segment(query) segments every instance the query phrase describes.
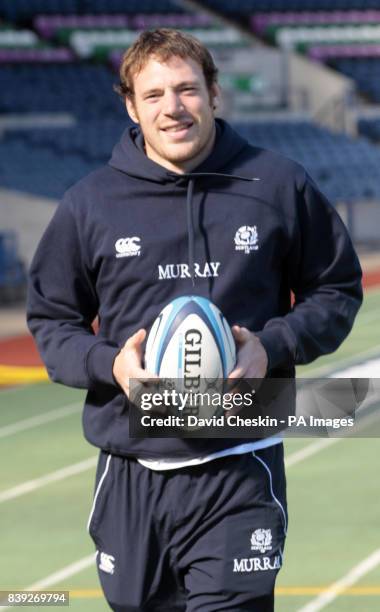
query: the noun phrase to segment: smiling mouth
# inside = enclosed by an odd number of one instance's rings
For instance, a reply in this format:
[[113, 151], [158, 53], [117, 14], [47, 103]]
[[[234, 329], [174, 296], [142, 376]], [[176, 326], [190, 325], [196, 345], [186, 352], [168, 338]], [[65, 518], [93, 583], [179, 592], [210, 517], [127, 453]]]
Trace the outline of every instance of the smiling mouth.
[[193, 123], [191, 122], [186, 122], [188, 123], [177, 124], [175, 125], [162, 128], [161, 129], [166, 132], [173, 133], [184, 131], [192, 127]]

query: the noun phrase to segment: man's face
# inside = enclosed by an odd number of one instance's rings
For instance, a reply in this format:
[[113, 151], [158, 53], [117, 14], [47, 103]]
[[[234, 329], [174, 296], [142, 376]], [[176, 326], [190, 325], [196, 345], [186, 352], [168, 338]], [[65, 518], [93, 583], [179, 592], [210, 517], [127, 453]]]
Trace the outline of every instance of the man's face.
[[128, 111], [132, 119], [140, 125], [144, 137], [147, 156], [159, 164], [176, 172], [186, 172], [194, 168], [208, 156], [213, 147], [215, 134], [213, 99], [218, 93], [216, 86], [210, 93], [207, 87], [201, 66], [191, 59], [185, 59], [175, 56], [163, 63], [152, 57], [134, 78], [134, 98], [126, 101]]

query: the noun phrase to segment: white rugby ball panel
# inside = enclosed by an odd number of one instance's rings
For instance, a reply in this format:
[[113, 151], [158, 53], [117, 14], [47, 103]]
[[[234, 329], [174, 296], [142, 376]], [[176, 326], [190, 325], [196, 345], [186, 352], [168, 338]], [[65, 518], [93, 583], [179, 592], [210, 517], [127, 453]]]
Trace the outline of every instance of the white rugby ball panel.
[[197, 296], [184, 296], [174, 300], [163, 309], [153, 324], [148, 336], [145, 355], [145, 368], [162, 377], [169, 378], [183, 378], [184, 373], [186, 352], [187, 369], [193, 359], [195, 369], [198, 358], [198, 351], [201, 351], [201, 360], [199, 375], [203, 378], [225, 378], [234, 367], [236, 358], [235, 342], [228, 324], [219, 309], [207, 299]]

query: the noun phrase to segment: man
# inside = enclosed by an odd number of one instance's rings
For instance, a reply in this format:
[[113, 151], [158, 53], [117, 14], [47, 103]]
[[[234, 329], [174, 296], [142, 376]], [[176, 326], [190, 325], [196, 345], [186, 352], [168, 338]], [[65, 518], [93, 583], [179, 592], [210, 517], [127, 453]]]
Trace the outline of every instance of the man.
[[[194, 293], [211, 299], [232, 324], [238, 348], [237, 363], [231, 379], [294, 375], [294, 366], [336, 349], [349, 331], [361, 302], [360, 267], [342, 222], [300, 166], [276, 154], [250, 146], [224, 122], [213, 117], [218, 103], [217, 71], [209, 53], [195, 38], [179, 32], [164, 29], [143, 33], [122, 58], [120, 88], [129, 113], [139, 127], [126, 130], [109, 163], [68, 190], [40, 244], [30, 271], [28, 320], [52, 379], [75, 387], [88, 388], [83, 420], [86, 439], [101, 449], [89, 529], [96, 545], [100, 580], [111, 608], [120, 611], [272, 611], [275, 578], [282, 562], [287, 522], [282, 442], [277, 437], [264, 440], [231, 439], [129, 438], [128, 431], [129, 380], [148, 377], [142, 365], [144, 336], [161, 309], [175, 297]], [[247, 249], [239, 249], [237, 237], [254, 232]], [[99, 331], [95, 336], [90, 323], [99, 315]], [[291, 289], [296, 299], [291, 306]]]

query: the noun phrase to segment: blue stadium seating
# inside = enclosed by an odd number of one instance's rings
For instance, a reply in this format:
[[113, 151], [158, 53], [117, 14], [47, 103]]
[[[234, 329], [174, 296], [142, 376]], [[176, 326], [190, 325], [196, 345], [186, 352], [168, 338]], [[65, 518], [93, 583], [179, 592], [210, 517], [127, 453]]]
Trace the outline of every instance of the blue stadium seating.
[[361, 118], [358, 122], [358, 130], [360, 134], [376, 142], [380, 143], [380, 118]]
[[47, 197], [58, 198], [62, 196], [64, 191], [83, 176], [100, 165], [96, 162], [86, 162], [82, 156], [73, 154], [59, 155], [53, 151], [42, 147], [34, 147], [18, 141], [14, 142], [9, 136], [6, 140], [0, 142], [0, 182], [2, 188], [31, 193]]
[[354, 79], [360, 91], [367, 96], [374, 102], [380, 103], [380, 58], [373, 58], [369, 59], [361, 58], [342, 58], [329, 61], [329, 64], [336, 69], [346, 75]]
[[[7, 133], [6, 138], [0, 141], [0, 182], [2, 186], [59, 198], [71, 184], [90, 171], [107, 161], [114, 145], [129, 122], [125, 107], [112, 88], [119, 78], [106, 65], [78, 61], [62, 63], [6, 63], [0, 66], [2, 93], [0, 100], [0, 113], [71, 113], [77, 119], [73, 128], [19, 130]], [[380, 165], [380, 149], [364, 139], [354, 141], [343, 135], [333, 134], [307, 122], [269, 122], [238, 126], [240, 131], [253, 143], [277, 150], [302, 163], [333, 201], [380, 196], [378, 169]], [[1, 0], [0, 16], [16, 23], [34, 19], [38, 14], [57, 15], [114, 14], [121, 13], [129, 15], [159, 13], [164, 14], [181, 12], [177, 4], [168, 0], [158, 3], [153, 0], [44, 0]], [[206, 4], [226, 13], [244, 14], [265, 11], [303, 11], [380, 8], [380, 0], [239, 0], [233, 3], [223, 0], [207, 0]], [[356, 80], [360, 88], [375, 100], [380, 100], [380, 60], [332, 59], [335, 67]], [[359, 127], [367, 136], [371, 125], [361, 122]]]
[[69, 128], [52, 128], [21, 130], [12, 131], [12, 143], [18, 142], [34, 149], [42, 149], [54, 152], [56, 156], [80, 155], [84, 161], [94, 161], [105, 162], [109, 157], [113, 147], [126, 127], [133, 124], [125, 111], [124, 120], [116, 119], [96, 119], [92, 121], [83, 121]]
[[123, 120], [111, 119], [99, 119], [95, 121], [77, 123], [76, 127], [66, 128], [49, 128], [13, 131], [8, 133], [4, 140], [0, 141], [0, 184], [5, 188], [28, 192], [54, 198], [60, 198], [66, 189], [85, 175], [108, 161], [113, 147], [120, 137], [123, 131], [131, 122], [125, 111]]
[[2, 84], [2, 94], [0, 100], [0, 113], [63, 112], [70, 112], [79, 117], [87, 118], [112, 115], [121, 117], [125, 115], [125, 108], [121, 100], [113, 90], [113, 85], [118, 82], [118, 77], [105, 66], [82, 63], [78, 63], [37, 65], [15, 64], [0, 67], [0, 76]]
[[[108, 161], [113, 147], [129, 122], [127, 115], [123, 119], [115, 118], [101, 119], [79, 122], [75, 127], [11, 132], [4, 141], [0, 142], [0, 183], [6, 187], [59, 198], [68, 187], [84, 175]], [[253, 144], [275, 150], [303, 164], [321, 188], [333, 202], [380, 197], [380, 182], [378, 178], [378, 170], [380, 166], [380, 149], [364, 139], [354, 140], [344, 135], [335, 134], [308, 122], [265, 122], [252, 124], [236, 124], [236, 129]]]
[[161, 0], [158, 2], [155, 0], [1, 0], [0, 7], [0, 17], [8, 21], [15, 22], [30, 20], [38, 14], [58, 15], [61, 14], [105, 14], [126, 13], [130, 14], [141, 13], [180, 13], [186, 10], [176, 3], [169, 0]]
[[379, 177], [380, 157], [380, 149], [363, 139], [354, 140], [343, 134], [336, 134], [307, 122], [265, 122], [253, 124], [235, 124], [239, 131], [253, 144], [281, 152], [288, 157], [297, 161], [303, 165], [332, 202], [344, 201], [348, 202], [357, 199], [367, 199], [380, 198], [380, 184]]
[[232, 2], [228, 0], [204, 0], [203, 4], [213, 9], [221, 11], [225, 13], [238, 15], [245, 14], [251, 14], [257, 12], [294, 11], [354, 10], [367, 10], [380, 8], [380, 0], [239, 0]]

